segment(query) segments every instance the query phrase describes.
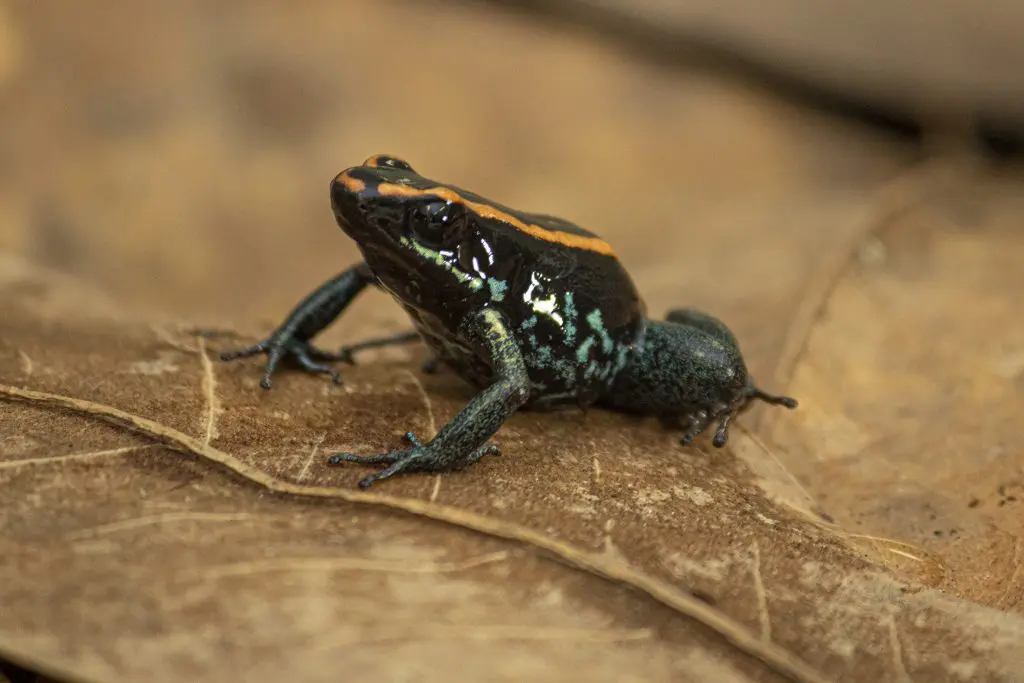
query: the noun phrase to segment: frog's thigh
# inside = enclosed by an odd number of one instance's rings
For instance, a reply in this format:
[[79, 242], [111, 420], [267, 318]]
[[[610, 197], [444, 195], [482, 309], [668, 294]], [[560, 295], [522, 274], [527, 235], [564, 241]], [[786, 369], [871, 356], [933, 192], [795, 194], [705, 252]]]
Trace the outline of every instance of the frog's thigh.
[[666, 321], [673, 323], [691, 326], [710, 335], [719, 341], [738, 349], [738, 342], [732, 332], [721, 320], [702, 311], [691, 308], [679, 308], [670, 310], [666, 316]]

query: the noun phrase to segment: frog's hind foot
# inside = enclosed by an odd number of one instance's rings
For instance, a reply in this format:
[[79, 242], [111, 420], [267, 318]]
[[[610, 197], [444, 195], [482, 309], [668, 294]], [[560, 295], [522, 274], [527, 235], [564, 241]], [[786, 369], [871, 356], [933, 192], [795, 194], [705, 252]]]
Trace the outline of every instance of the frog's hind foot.
[[[712, 420], [705, 411], [701, 411], [690, 417], [690, 425], [679, 442], [682, 446], [687, 446], [691, 444], [695, 438], [705, 431]], [[729, 424], [737, 413], [731, 412], [720, 418], [719, 423], [712, 439], [712, 444], [717, 448], [721, 448], [727, 443]]]
[[718, 423], [712, 439], [712, 444], [717, 448], [723, 448], [728, 443], [730, 424], [738, 415], [748, 409], [754, 401], [758, 400], [770, 405], [781, 406], [791, 409], [798, 408], [798, 400], [788, 396], [770, 394], [758, 388], [754, 383], [753, 378], [749, 378], [746, 391], [742, 394], [739, 402], [731, 409], [709, 415], [706, 410], [700, 410], [686, 417], [688, 424], [679, 444], [685, 446], [690, 445], [698, 435], [704, 432], [709, 424], [717, 419]]
[[730, 423], [741, 413], [748, 409], [756, 399], [769, 405], [785, 407], [789, 409], [794, 409], [798, 407], [798, 400], [788, 396], [769, 394], [756, 386], [752, 377], [749, 377], [746, 395], [742, 403], [733, 410], [726, 413], [721, 417], [712, 440], [713, 445], [717, 448], [724, 447], [728, 441]]
[[708, 413], [702, 409], [693, 414], [688, 416], [688, 424], [684, 433], [679, 442], [682, 446], [688, 446], [705, 430], [709, 420]]

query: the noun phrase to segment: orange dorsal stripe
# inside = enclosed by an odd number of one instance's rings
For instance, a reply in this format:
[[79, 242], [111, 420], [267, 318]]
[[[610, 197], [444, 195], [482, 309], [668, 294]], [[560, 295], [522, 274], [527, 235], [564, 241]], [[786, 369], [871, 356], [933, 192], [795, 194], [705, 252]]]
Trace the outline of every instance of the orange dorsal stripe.
[[376, 188], [380, 194], [386, 196], [434, 196], [455, 203], [461, 203], [479, 216], [500, 221], [533, 237], [552, 243], [593, 252], [612, 257], [616, 256], [610, 244], [600, 238], [573, 234], [527, 223], [517, 217], [490, 205], [468, 200], [449, 188], [439, 187], [420, 189], [394, 183], [382, 183]]

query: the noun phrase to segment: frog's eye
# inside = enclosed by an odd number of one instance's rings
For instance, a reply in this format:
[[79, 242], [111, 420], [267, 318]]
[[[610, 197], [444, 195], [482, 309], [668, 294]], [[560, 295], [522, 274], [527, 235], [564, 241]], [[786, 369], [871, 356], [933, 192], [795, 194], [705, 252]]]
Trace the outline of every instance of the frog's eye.
[[410, 217], [410, 226], [414, 235], [421, 241], [427, 244], [438, 245], [449, 235], [460, 228], [465, 218], [464, 208], [460, 204], [443, 200], [435, 200], [416, 208]]
[[375, 155], [370, 157], [363, 162], [363, 166], [373, 168], [389, 168], [414, 172], [410, 164], [399, 158], [386, 155]]

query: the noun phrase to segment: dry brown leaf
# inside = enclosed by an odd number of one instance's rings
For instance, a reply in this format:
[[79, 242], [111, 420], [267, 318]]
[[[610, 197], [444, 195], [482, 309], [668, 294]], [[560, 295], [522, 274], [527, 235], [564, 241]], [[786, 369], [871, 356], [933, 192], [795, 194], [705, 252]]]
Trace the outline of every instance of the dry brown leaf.
[[[915, 164], [913, 154], [709, 73], [646, 70], [603, 45], [566, 37], [484, 9], [399, 3], [321, 3], [288, 10], [278, 3], [147, 5], [114, 0], [101, 8], [41, 2], [11, 6], [12, 71], [0, 92], [19, 103], [0, 133], [7, 160], [0, 164], [0, 246], [16, 255], [0, 259], [0, 484], [12, 502], [0, 507], [0, 654], [81, 680], [448, 680], [741, 681], [747, 680], [1012, 681], [1020, 670], [1024, 624], [1009, 608], [1018, 602], [1021, 554], [1012, 512], [1013, 427], [1011, 381], [1014, 339], [958, 328], [955, 344], [984, 341], [986, 352], [931, 374], [955, 341], [915, 356], [905, 339], [957, 324], [941, 293], [948, 287], [971, 293], [970, 321], [993, 325], [1012, 303], [1013, 275], [984, 268], [987, 257], [1013, 264], [1013, 184], [942, 162]], [[801, 411], [745, 416], [728, 449], [682, 448], [657, 425], [604, 412], [514, 416], [495, 438], [506, 453], [453, 476], [395, 478], [366, 496], [352, 488], [365, 469], [324, 465], [331, 451], [390, 448], [407, 428], [432, 433], [465, 403], [468, 389], [453, 376], [419, 374], [420, 347], [368, 355], [339, 388], [320, 378], [283, 373], [270, 393], [258, 390], [259, 363], [217, 364], [216, 353], [266, 331], [310, 287], [346, 265], [357, 253], [332, 223], [324, 186], [332, 174], [374, 152], [401, 153], [428, 174], [458, 182], [510, 203], [567, 216], [593, 227], [618, 247], [655, 313], [682, 303], [712, 310], [736, 329], [756, 375], [771, 389], [786, 390], [792, 373]], [[327, 339], [355, 339], [407, 326], [398, 308], [370, 293]], [[842, 362], [871, 352], [870, 342], [895, 354], [902, 374]], [[982, 426], [998, 434], [985, 476], [970, 475]], [[921, 505], [940, 505], [946, 525], [968, 540], [921, 538], [934, 530]], [[888, 321], [876, 338], [829, 312], [879, 315]], [[893, 438], [926, 416], [949, 422], [920, 441]], [[889, 474], [853, 469], [882, 462], [921, 482], [908, 496]], [[861, 431], [876, 440], [868, 457], [843, 461], [840, 454]], [[951, 505], [954, 476], [972, 484], [977, 507]], [[196, 325], [243, 331], [205, 340], [186, 331]], [[836, 394], [835, 383], [860, 381], [871, 372], [878, 384]], [[927, 393], [969, 378], [968, 394]], [[866, 498], [884, 489], [894, 508]], [[837, 525], [816, 516], [822, 501]]]
[[[947, 180], [878, 234], [868, 236], [860, 245], [846, 275], [821, 310], [798, 365], [793, 388], [809, 409], [790, 422], [777, 421], [772, 440], [786, 444], [785, 461], [841, 526], [893, 537], [916, 546], [908, 551], [922, 567], [941, 557], [942, 570], [931, 569], [933, 583], [997, 608], [1024, 612], [1024, 578], [1019, 567], [1024, 558], [1024, 526], [1020, 510], [1024, 502], [1024, 439], [1020, 419], [1024, 371], [1024, 324], [1017, 312], [1024, 279], [1019, 260], [1024, 240], [1019, 228], [1024, 216], [1017, 174], [964, 173]], [[896, 546], [879, 550], [881, 557], [900, 563]]]
[[[246, 367], [208, 365], [195, 338], [171, 345], [143, 326], [64, 315], [42, 319], [24, 296], [4, 320], [1, 371], [0, 425], [0, 479], [12, 502], [0, 514], [3, 556], [0, 599], [8, 608], [0, 648], [92, 679], [218, 680], [241, 674], [326, 681], [338, 659], [375, 679], [393, 679], [411, 667], [441, 681], [455, 675], [448, 662], [504, 680], [562, 680], [569, 670], [596, 680], [621, 680], [627, 670], [639, 680], [672, 680], [684, 669], [695, 680], [721, 680], [724, 665], [739, 680], [780, 671], [801, 682], [857, 677], [870, 670], [882, 681], [903, 669], [950, 676], [967, 667], [993, 681], [1005, 674], [1024, 624], [923, 589], [918, 592], [847, 547], [841, 537], [769, 501], [733, 458], [677, 451], [661, 428], [598, 412], [554, 423], [543, 415], [516, 415], [498, 439], [514, 455], [435, 481], [422, 477], [398, 478], [377, 494], [352, 489], [359, 468], [326, 468], [314, 451], [353, 447], [349, 434], [361, 434], [367, 445], [398, 438], [390, 419], [425, 414], [424, 394], [401, 383], [417, 364], [374, 363], [351, 370], [348, 391], [313, 377], [290, 377], [262, 396]], [[452, 377], [422, 378], [434, 414], [450, 415], [464, 399]], [[913, 649], [912, 659], [893, 659], [892, 641]], [[962, 642], [960, 649], [940, 653], [926, 644]], [[980, 646], [990, 650], [984, 662], [969, 655]], [[601, 462], [598, 476], [582, 453]], [[57, 299], [40, 279], [34, 289]], [[210, 446], [211, 420], [221, 436]], [[495, 539], [520, 541], [518, 550]]]

